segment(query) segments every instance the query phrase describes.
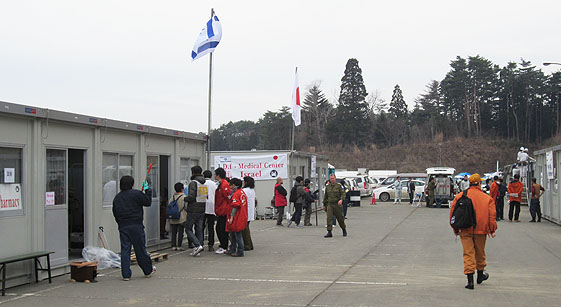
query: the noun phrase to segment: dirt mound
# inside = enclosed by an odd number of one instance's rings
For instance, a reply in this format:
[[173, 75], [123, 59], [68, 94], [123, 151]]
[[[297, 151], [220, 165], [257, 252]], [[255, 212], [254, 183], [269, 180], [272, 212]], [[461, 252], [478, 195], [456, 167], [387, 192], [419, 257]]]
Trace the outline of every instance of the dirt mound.
[[518, 142], [481, 138], [456, 138], [456, 139], [440, 141], [436, 140], [429, 142], [395, 146], [387, 148], [379, 149], [374, 146], [368, 149], [335, 147], [320, 153], [327, 155], [331, 164], [338, 168], [355, 169], [359, 168], [378, 169], [395, 169], [399, 172], [425, 172], [427, 167], [440, 166], [454, 167], [458, 172], [483, 173], [495, 171], [497, 159], [501, 168], [506, 164], [515, 162], [517, 152], [520, 146], [526, 146], [530, 148], [530, 154], [535, 148], [529, 145], [522, 145]]

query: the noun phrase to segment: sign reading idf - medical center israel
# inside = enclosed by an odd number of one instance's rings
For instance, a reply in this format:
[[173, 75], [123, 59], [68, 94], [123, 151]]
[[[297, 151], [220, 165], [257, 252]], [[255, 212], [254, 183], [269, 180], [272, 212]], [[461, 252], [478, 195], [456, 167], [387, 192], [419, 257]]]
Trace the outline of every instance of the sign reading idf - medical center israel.
[[0, 184], [0, 211], [17, 210], [22, 209], [21, 188], [21, 184]]
[[226, 172], [227, 177], [233, 178], [233, 177], [242, 179], [243, 177], [248, 176], [252, 177], [256, 180], [268, 180], [275, 179], [279, 177], [284, 178], [288, 178], [288, 154], [272, 154], [270, 155], [254, 155], [238, 156], [234, 155], [230, 156], [215, 156], [214, 161], [215, 168], [223, 168]]

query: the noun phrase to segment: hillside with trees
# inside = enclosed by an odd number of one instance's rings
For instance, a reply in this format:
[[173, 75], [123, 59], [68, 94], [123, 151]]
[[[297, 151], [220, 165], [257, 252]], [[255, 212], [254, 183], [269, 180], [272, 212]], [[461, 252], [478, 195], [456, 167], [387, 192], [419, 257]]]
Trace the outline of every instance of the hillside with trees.
[[[513, 160], [507, 157], [499, 159], [503, 150], [514, 156], [520, 143], [532, 148], [560, 134], [561, 70], [548, 75], [529, 61], [511, 62], [501, 67], [478, 55], [465, 58], [459, 56], [450, 62], [450, 71], [440, 80], [431, 80], [415, 100], [410, 110], [397, 83], [389, 103], [380, 98], [377, 91], [367, 92], [358, 59], [350, 58], [345, 65], [338, 97], [331, 102], [321, 88], [321, 81], [310, 84], [303, 96], [302, 124], [295, 130], [295, 149], [328, 154], [331, 160], [341, 168], [371, 167], [380, 168], [395, 160], [411, 166], [401, 166], [409, 171], [412, 165], [426, 165], [415, 160], [429, 161], [425, 164], [431, 166], [441, 162], [447, 165], [458, 159], [473, 159], [457, 166], [466, 169], [472, 162], [484, 167], [481, 161]], [[289, 106], [276, 111], [267, 111], [257, 122], [247, 121], [229, 122], [211, 132], [211, 150], [290, 149], [291, 142], [292, 120]], [[481, 149], [478, 145], [488, 148], [495, 148], [496, 152], [486, 150], [470, 158], [457, 156], [448, 163], [445, 159], [430, 161], [435, 150], [445, 151], [447, 156], [460, 150]], [[387, 150], [390, 154], [387, 159], [381, 158]], [[425, 152], [431, 152], [431, 157], [423, 157]], [[357, 158], [362, 164], [353, 163]], [[465, 143], [469, 146], [457, 148]], [[404, 156], [398, 152], [410, 153]]]

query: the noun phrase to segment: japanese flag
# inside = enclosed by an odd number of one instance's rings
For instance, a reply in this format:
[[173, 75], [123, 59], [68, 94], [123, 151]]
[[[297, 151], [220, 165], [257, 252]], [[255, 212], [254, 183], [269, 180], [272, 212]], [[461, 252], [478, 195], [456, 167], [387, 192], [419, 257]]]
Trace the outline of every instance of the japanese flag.
[[292, 100], [292, 117], [294, 121], [295, 126], [299, 126], [301, 123], [301, 108], [300, 94], [298, 82], [298, 76], [297, 67], [296, 69], [295, 80], [294, 91], [293, 89]]

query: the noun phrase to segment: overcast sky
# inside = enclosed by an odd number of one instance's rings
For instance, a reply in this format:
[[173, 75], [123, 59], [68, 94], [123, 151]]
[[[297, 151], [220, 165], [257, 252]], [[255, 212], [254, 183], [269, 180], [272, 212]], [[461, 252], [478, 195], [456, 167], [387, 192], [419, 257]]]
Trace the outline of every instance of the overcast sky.
[[23, 0], [0, 0], [0, 100], [10, 102], [194, 132], [206, 132], [209, 56], [191, 63], [190, 54], [195, 40], [214, 8], [223, 28], [222, 40], [214, 54], [213, 128], [229, 121], [256, 120], [266, 111], [289, 106], [294, 79], [294, 67], [299, 66], [300, 85], [303, 90], [314, 81], [321, 81], [323, 91], [333, 102], [339, 89], [346, 62], [350, 57], [358, 59], [368, 93], [377, 91], [389, 102], [395, 84], [400, 84], [409, 107], [432, 79], [441, 80], [449, 69], [449, 62], [457, 56], [481, 55], [502, 66], [509, 61], [530, 60], [549, 74], [555, 67], [542, 67], [544, 61], [561, 62], [561, 5], [559, 1], [359, 1], [355, 0], [335, 1], [272, 1], [98, 0], [92, 1], [70, 0], [29, 1]]

